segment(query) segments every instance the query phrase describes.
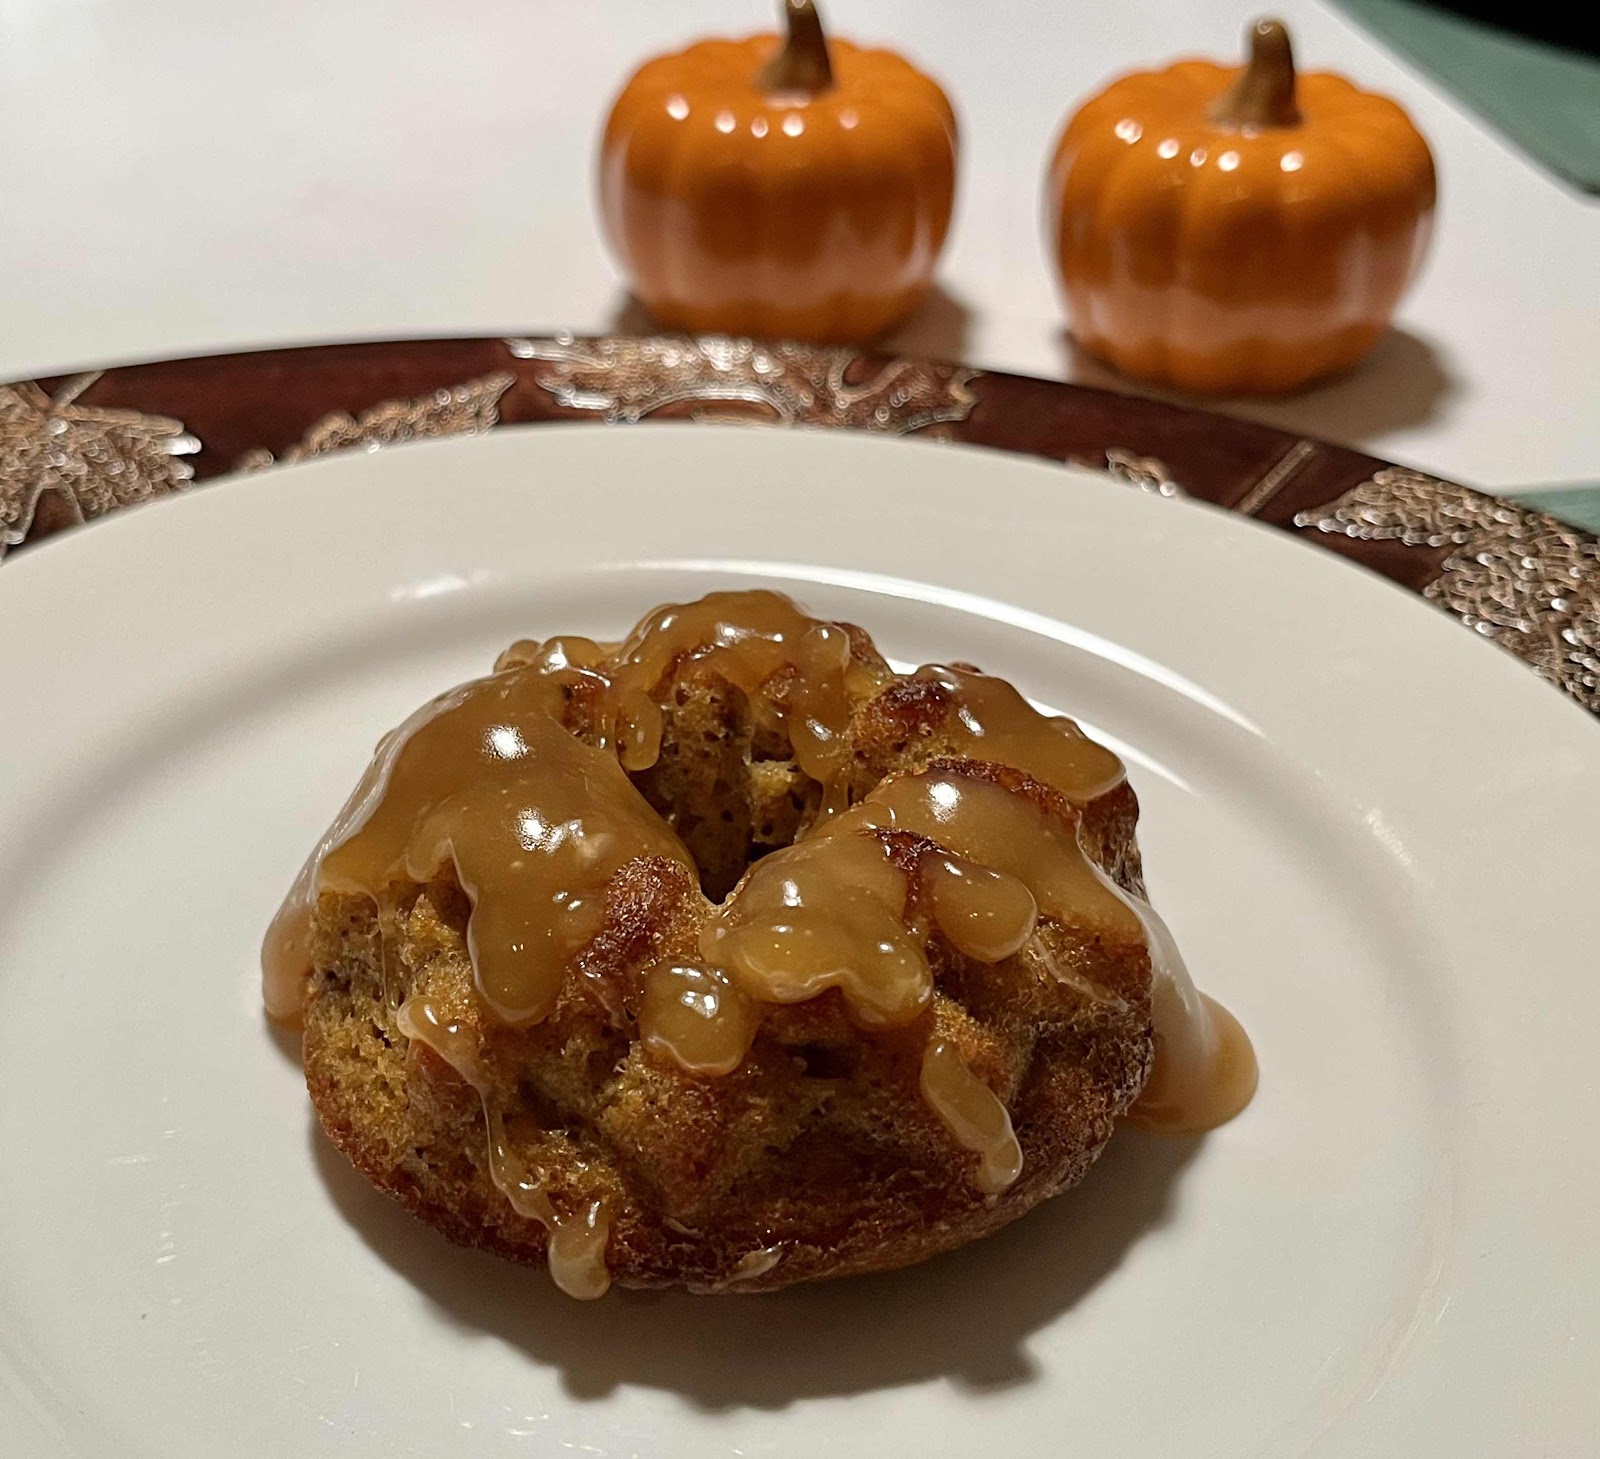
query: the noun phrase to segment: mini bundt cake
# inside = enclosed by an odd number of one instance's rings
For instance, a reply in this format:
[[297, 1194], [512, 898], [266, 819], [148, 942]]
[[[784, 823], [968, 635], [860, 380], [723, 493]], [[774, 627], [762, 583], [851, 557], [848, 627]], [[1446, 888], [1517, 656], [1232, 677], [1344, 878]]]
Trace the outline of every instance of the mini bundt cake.
[[[746, 591], [655, 610], [620, 644], [570, 637], [514, 644], [488, 676], [441, 695], [389, 736], [274, 921], [263, 956], [268, 1011], [303, 1023], [306, 1084], [327, 1134], [369, 1180], [455, 1241], [548, 1266], [569, 1294], [597, 1297], [610, 1283], [744, 1292], [907, 1265], [993, 1231], [1080, 1179], [1146, 1084], [1158, 1043], [1178, 1054], [1197, 1037], [1214, 1118], [1243, 1104], [1254, 1082], [1233, 1023], [1212, 1016], [1178, 974], [1152, 989], [1166, 939], [1142, 900], [1135, 799], [1117, 758], [1065, 720], [1040, 715], [1010, 685], [960, 665], [895, 674], [860, 628], [812, 619], [778, 593]], [[1165, 1078], [1155, 1117], [1182, 1124], [1180, 1074]], [[1152, 1034], [1165, 998], [1173, 1026]]]

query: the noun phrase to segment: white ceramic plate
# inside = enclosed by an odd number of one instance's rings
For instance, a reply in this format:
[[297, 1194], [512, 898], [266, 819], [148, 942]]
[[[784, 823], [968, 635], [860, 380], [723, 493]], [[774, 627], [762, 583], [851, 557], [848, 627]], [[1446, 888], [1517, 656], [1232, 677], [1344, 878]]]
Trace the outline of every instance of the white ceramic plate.
[[[22, 1456], [775, 1455], [1434, 1456], [1592, 1453], [1600, 1430], [1597, 1332], [1594, 892], [1600, 884], [1600, 727], [1516, 662], [1383, 581], [1249, 521], [1013, 457], [852, 436], [644, 427], [543, 430], [322, 462], [220, 486], [43, 545], [0, 571], [0, 1454]], [[1261, 1053], [1261, 1093], [1243, 1118], [1198, 1143], [1119, 1134], [1088, 1182], [996, 1238], [910, 1272], [763, 1298], [615, 1295], [586, 1306], [556, 1296], [544, 1276], [453, 1249], [368, 1189], [316, 1135], [292, 1048], [262, 1022], [254, 963], [258, 937], [294, 869], [385, 729], [439, 687], [480, 672], [514, 636], [616, 631], [654, 602], [754, 580], [778, 583], [821, 612], [861, 621], [898, 660], [971, 659], [1080, 718], [1126, 754], [1141, 800], [1150, 881], [1200, 980], [1241, 1014]]]

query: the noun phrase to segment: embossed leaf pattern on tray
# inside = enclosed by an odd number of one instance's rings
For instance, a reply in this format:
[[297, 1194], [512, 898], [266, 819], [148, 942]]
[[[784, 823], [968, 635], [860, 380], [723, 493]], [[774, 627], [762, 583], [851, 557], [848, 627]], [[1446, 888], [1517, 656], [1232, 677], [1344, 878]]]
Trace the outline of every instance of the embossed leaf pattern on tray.
[[80, 523], [188, 486], [193, 470], [182, 458], [199, 450], [201, 445], [177, 420], [127, 409], [87, 406], [75, 403], [98, 377], [97, 373], [75, 377], [50, 396], [32, 381], [0, 386], [0, 557], [25, 539], [46, 496], [55, 496], [71, 520]]
[[1600, 713], [1600, 541], [1554, 518], [1405, 468], [1386, 468], [1324, 507], [1296, 515], [1296, 525], [1365, 540], [1392, 540], [1419, 547], [1448, 548], [1438, 576], [1424, 587], [1424, 595], [1488, 638], [1513, 652], [1592, 712]]
[[1113, 480], [1150, 494], [1166, 497], [1180, 497], [1188, 494], [1176, 479], [1168, 466], [1159, 458], [1140, 454], [1127, 448], [1114, 446], [1107, 448], [1099, 459], [1076, 456], [1065, 457], [1066, 464], [1104, 473]]
[[440, 388], [421, 398], [388, 400], [366, 409], [358, 417], [342, 411], [323, 416], [306, 431], [300, 441], [277, 456], [262, 447], [245, 453], [235, 463], [235, 471], [255, 471], [277, 464], [290, 464], [341, 450], [370, 450], [419, 439], [476, 434], [492, 429], [498, 422], [499, 400], [516, 380], [509, 372], [497, 372], [454, 386]]
[[[774, 424], [845, 428], [904, 434], [967, 418], [977, 401], [970, 385], [979, 372], [950, 364], [904, 359], [865, 362], [852, 351], [792, 344], [773, 344], [711, 336], [584, 340], [562, 336], [546, 339], [510, 339], [506, 344], [515, 358], [542, 363], [533, 378], [563, 407], [591, 412], [611, 423], [634, 423], [675, 406], [685, 406], [695, 420], [754, 419]], [[863, 371], [861, 378], [849, 379], [852, 365]]]

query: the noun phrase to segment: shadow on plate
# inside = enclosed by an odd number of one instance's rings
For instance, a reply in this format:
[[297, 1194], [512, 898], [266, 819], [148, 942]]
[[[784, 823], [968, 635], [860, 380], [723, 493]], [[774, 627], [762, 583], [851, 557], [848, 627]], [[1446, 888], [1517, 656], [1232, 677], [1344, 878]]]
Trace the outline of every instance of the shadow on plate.
[[[962, 358], [969, 335], [972, 312], [968, 305], [935, 282], [927, 296], [914, 313], [875, 346], [875, 350], [906, 356], [958, 360]], [[608, 332], [621, 335], [649, 335], [661, 332], [661, 326], [644, 306], [630, 293], [624, 293], [617, 302], [606, 327]]]
[[1321, 383], [1282, 397], [1217, 397], [1193, 396], [1136, 381], [1084, 351], [1065, 329], [1060, 337], [1068, 378], [1080, 383], [1199, 407], [1277, 427], [1288, 432], [1318, 436], [1338, 444], [1371, 449], [1389, 432], [1421, 426], [1438, 418], [1458, 387], [1439, 354], [1428, 341], [1403, 329], [1390, 328], [1368, 357], [1347, 371]]
[[561, 1372], [566, 1390], [578, 1399], [601, 1399], [624, 1383], [674, 1391], [702, 1410], [778, 1409], [801, 1399], [846, 1395], [946, 1377], [971, 1392], [995, 1391], [1029, 1383], [1041, 1373], [1028, 1338], [1071, 1310], [1118, 1267], [1141, 1237], [1172, 1220], [1179, 1176], [1199, 1148], [1199, 1139], [1156, 1137], [1124, 1127], [1084, 1184], [985, 1241], [903, 1271], [769, 1294], [717, 1297], [615, 1290], [597, 1304], [578, 1304], [558, 1293], [543, 1272], [453, 1246], [368, 1184], [322, 1134], [313, 1117], [309, 1134], [316, 1167], [339, 1211], [376, 1255], [424, 1295], [438, 1319], [465, 1336], [488, 1334]]
[[290, 1064], [299, 1070], [303, 1065], [302, 1034], [298, 1028], [290, 1028], [269, 1018], [263, 1010], [261, 1022], [277, 1052]]
[[965, 358], [973, 312], [964, 301], [948, 292], [937, 280], [915, 312], [873, 348], [882, 352], [910, 357], [959, 361]]

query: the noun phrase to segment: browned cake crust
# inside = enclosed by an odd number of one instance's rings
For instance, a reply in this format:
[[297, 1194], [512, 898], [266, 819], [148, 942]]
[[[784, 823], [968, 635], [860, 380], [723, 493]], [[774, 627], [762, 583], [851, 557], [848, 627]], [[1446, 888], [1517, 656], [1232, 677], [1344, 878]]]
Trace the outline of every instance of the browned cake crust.
[[[383, 931], [370, 898], [322, 895], [315, 916], [314, 974], [305, 999], [304, 1065], [310, 1095], [327, 1134], [367, 1178], [454, 1241], [532, 1263], [546, 1257], [545, 1226], [518, 1215], [491, 1179], [480, 1096], [425, 1044], [406, 1040], [395, 1023], [398, 1003], [415, 993], [480, 1035], [510, 1144], [562, 1213], [603, 1200], [612, 1220], [606, 1258], [613, 1280], [627, 1286], [749, 1291], [904, 1266], [992, 1232], [1082, 1178], [1146, 1079], [1152, 1056], [1149, 958], [1142, 946], [1107, 947], [1084, 929], [1044, 919], [1021, 953], [991, 965], [960, 956], [935, 930], [927, 950], [937, 990], [929, 1010], [908, 1027], [863, 1033], [836, 990], [804, 1003], [768, 1006], [748, 1058], [727, 1076], [691, 1075], [639, 1041], [643, 969], [663, 958], [693, 955], [701, 923], [756, 856], [805, 834], [818, 798], [782, 740], [756, 733], [743, 694], [694, 666], [674, 671], [656, 696], [667, 714], [660, 761], [633, 779], [694, 851], [704, 890], [673, 861], [635, 860], [611, 884], [604, 929], [567, 970], [554, 1014], [529, 1028], [507, 1027], [483, 1015], [465, 942], [468, 899], [449, 881], [390, 887], [394, 922]], [[936, 765], [993, 781], [1069, 822], [1080, 816], [1057, 792], [1013, 769], [949, 757], [951, 698], [937, 684], [902, 678], [857, 709], [851, 726], [853, 799], [887, 778]], [[1025, 1158], [1021, 1177], [998, 1197], [981, 1194], [971, 1180], [976, 1157], [956, 1143], [919, 1094], [919, 1061], [932, 1033], [949, 1042], [1007, 1106]], [[1142, 895], [1134, 793], [1124, 783], [1081, 810], [1083, 849], [1125, 889]], [[918, 898], [916, 838], [895, 831], [906, 843], [895, 848]], [[569, 704], [569, 728], [582, 737], [590, 732], [581, 693]], [[750, 1276], [750, 1252], [779, 1249], [778, 1264]], [[857, 632], [857, 653], [877, 656]]]

